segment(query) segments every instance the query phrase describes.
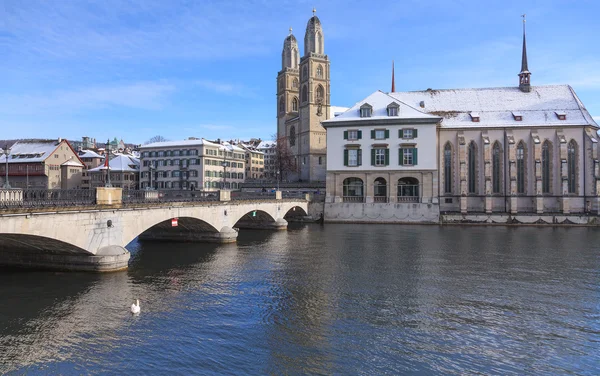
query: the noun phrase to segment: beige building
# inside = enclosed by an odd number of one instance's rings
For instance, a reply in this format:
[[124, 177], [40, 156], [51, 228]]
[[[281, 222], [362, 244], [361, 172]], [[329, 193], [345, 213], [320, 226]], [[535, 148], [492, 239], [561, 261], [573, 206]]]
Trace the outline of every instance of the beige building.
[[263, 180], [265, 176], [265, 157], [264, 153], [253, 146], [242, 143], [239, 143], [237, 146], [244, 150], [245, 154], [245, 162], [246, 174], [245, 179], [246, 181], [259, 180]]
[[259, 151], [263, 153], [264, 161], [264, 179], [269, 181], [273, 181], [277, 179], [277, 171], [276, 164], [277, 158], [276, 154], [277, 150], [275, 141], [263, 141], [255, 148]]
[[92, 150], [83, 150], [79, 152], [79, 157], [84, 164], [84, 168], [82, 172], [82, 182], [81, 187], [84, 189], [90, 189], [92, 186], [91, 177], [88, 171], [95, 168], [100, 166], [104, 162], [104, 157]]
[[330, 62], [324, 50], [324, 35], [321, 23], [318, 16], [314, 15], [309, 19], [306, 29], [304, 40], [304, 54], [301, 59], [297, 40], [291, 32], [285, 39], [282, 54], [282, 68], [277, 77], [277, 129], [278, 139], [287, 143], [295, 159], [297, 172], [287, 177], [291, 180], [314, 181], [324, 181], [326, 173], [326, 133], [320, 122], [330, 118]]
[[[78, 189], [82, 187], [82, 172], [84, 165], [67, 140], [59, 139], [57, 140], [28, 140], [16, 142], [11, 148], [8, 158], [9, 185], [13, 188], [73, 189]], [[0, 187], [5, 184], [6, 162], [6, 156], [2, 154], [0, 158]]]
[[226, 143], [219, 144], [202, 139], [187, 139], [189, 140], [160, 142], [140, 146], [141, 160], [141, 188], [189, 190], [198, 190], [239, 189], [239, 184], [245, 181], [245, 151], [239, 147]]

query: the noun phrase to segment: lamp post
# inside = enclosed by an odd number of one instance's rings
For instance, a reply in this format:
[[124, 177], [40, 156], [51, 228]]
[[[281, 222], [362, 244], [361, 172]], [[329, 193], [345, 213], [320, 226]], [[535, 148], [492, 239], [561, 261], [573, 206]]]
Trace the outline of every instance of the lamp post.
[[226, 185], [226, 170], [227, 164], [225, 160], [225, 151], [224, 153], [224, 161], [222, 162], [222, 166], [224, 170], [223, 171], [223, 184], [222, 189], [225, 189]]
[[279, 179], [280, 171], [278, 171], [280, 170], [276, 171], [277, 183], [277, 191], [279, 191]]
[[5, 181], [3, 187], [5, 189], [11, 189], [8, 178], [8, 157], [11, 151], [7, 144], [4, 150], [3, 149], [3, 153], [5, 156], [6, 165], [5, 170]]
[[107, 180], [105, 186], [105, 187], [109, 188], [112, 187], [110, 173], [110, 168], [109, 164], [110, 158], [110, 139], [107, 140], [106, 149], [105, 164], [107, 175]]

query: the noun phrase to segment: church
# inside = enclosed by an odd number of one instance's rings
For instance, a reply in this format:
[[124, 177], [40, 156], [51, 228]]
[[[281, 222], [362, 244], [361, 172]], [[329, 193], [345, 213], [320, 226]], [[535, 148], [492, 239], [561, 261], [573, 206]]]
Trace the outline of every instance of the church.
[[324, 50], [324, 36], [321, 22], [313, 10], [313, 15], [308, 21], [304, 38], [304, 53], [301, 58], [297, 40], [290, 29], [290, 34], [285, 38], [282, 55], [282, 67], [277, 76], [277, 133], [279, 142], [285, 142], [295, 162], [295, 171], [286, 172], [282, 179], [293, 181], [325, 181], [326, 175], [326, 133], [320, 122], [330, 119], [330, 66], [329, 59]]
[[[599, 128], [571, 86], [567, 85], [532, 86], [527, 57], [525, 28], [523, 23], [523, 43], [518, 85], [513, 87], [428, 90], [409, 92], [396, 92], [392, 78], [392, 92], [377, 91], [338, 116], [330, 118], [327, 112], [319, 119], [326, 130], [326, 189], [325, 220], [333, 222], [446, 222], [459, 221], [542, 223], [556, 223], [586, 221], [600, 210], [600, 175], [597, 132]], [[312, 127], [311, 109], [306, 113], [310, 120], [290, 118], [280, 124], [280, 130], [289, 132], [288, 122], [312, 137], [322, 134]], [[313, 95], [321, 83], [314, 80], [309, 70], [308, 89], [309, 106], [320, 97]], [[312, 52], [302, 62], [320, 66], [321, 62], [312, 61]], [[329, 105], [329, 90], [321, 97]], [[312, 30], [310, 21], [306, 38]], [[323, 154], [325, 149], [314, 148]]]

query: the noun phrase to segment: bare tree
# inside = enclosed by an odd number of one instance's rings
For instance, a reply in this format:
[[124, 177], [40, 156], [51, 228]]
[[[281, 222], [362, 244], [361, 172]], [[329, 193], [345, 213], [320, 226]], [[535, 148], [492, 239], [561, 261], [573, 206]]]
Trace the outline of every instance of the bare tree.
[[286, 136], [281, 137], [277, 137], [277, 134], [273, 135], [273, 139], [275, 142], [275, 169], [279, 174], [279, 179], [284, 180], [288, 180], [288, 173], [298, 173], [299, 170], [295, 159], [288, 145], [288, 140]]
[[157, 136], [154, 136], [145, 142], [145, 144], [148, 144], [158, 142], [163, 142], [168, 141], [167, 139], [160, 135], [155, 135]]

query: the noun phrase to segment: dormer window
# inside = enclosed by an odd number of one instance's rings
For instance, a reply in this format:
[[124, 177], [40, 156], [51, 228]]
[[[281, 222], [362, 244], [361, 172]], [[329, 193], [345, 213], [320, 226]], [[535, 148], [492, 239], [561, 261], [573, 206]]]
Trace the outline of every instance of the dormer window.
[[473, 112], [470, 113], [470, 115], [473, 123], [474, 122], [478, 122], [480, 121], [480, 117], [479, 113]]
[[522, 121], [523, 116], [522, 115], [521, 113], [517, 112], [512, 112], [513, 117], [515, 121]]
[[367, 117], [371, 117], [372, 115], [372, 106], [367, 103], [364, 103], [360, 108], [360, 117], [362, 118]]
[[387, 106], [387, 112], [388, 116], [398, 116], [399, 105], [397, 103], [393, 102]]
[[562, 111], [556, 111], [555, 113], [558, 119], [561, 120], [566, 120], [566, 113]]

